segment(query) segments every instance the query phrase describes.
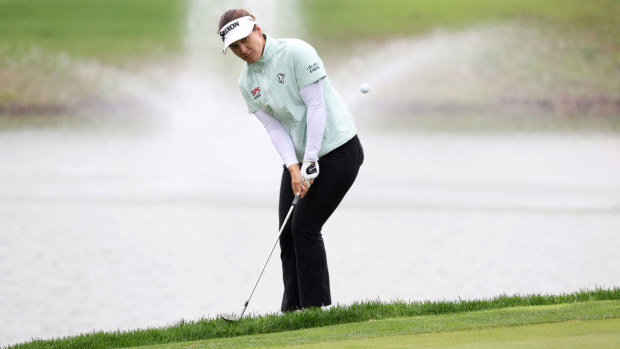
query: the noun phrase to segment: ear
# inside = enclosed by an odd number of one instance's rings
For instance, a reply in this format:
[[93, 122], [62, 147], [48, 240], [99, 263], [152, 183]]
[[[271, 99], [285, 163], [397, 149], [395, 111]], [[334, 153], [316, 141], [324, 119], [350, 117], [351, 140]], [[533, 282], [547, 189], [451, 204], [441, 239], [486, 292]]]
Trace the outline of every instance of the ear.
[[262, 30], [257, 24], [256, 26], [256, 31], [261, 37], [263, 34]]

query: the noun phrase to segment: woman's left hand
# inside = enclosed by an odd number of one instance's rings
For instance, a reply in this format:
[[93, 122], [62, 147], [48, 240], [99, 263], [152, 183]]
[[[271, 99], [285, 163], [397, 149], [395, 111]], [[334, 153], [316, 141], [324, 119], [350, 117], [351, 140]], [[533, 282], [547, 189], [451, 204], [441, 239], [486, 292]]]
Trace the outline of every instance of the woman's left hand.
[[302, 167], [301, 168], [301, 172], [302, 180], [303, 182], [312, 184], [313, 180], [317, 178], [319, 174], [319, 166], [318, 161], [303, 161]]

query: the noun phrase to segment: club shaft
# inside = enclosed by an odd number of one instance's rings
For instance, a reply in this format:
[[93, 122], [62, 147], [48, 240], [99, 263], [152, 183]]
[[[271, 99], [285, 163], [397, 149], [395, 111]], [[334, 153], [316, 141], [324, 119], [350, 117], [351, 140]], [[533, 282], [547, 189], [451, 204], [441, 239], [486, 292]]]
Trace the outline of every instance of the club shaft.
[[299, 196], [296, 196], [285, 218], [279, 231], [278, 236], [271, 250], [263, 267], [253, 288], [249, 296], [247, 301], [245, 302], [244, 307], [239, 317], [240, 318], [242, 317], [254, 293], [261, 278], [276, 247], [280, 237], [296, 205], [299, 200]]

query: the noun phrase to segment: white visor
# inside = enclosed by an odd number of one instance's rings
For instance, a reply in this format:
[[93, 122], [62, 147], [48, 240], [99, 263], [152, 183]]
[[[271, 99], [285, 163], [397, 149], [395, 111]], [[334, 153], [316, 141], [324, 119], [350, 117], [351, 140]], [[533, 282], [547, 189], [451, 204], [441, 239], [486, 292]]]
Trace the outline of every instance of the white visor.
[[250, 16], [246, 16], [234, 20], [226, 24], [220, 29], [219, 33], [224, 43], [223, 53], [226, 54], [227, 49], [230, 45], [236, 41], [244, 38], [250, 35], [256, 23], [254, 19]]

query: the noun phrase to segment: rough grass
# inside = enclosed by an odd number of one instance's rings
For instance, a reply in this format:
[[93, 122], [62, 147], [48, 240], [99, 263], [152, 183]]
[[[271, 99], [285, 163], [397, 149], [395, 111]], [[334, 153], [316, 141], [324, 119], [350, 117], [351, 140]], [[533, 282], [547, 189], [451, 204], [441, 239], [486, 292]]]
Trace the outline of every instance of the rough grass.
[[117, 348], [170, 343], [271, 333], [334, 325], [402, 317], [408, 317], [426, 315], [449, 314], [514, 307], [577, 303], [582, 302], [620, 299], [620, 286], [610, 289], [583, 290], [579, 292], [556, 295], [505, 295], [490, 299], [474, 300], [412, 302], [397, 301], [386, 303], [375, 301], [365, 301], [346, 306], [336, 306], [327, 310], [313, 309], [282, 315], [273, 314], [261, 316], [249, 317], [232, 324], [219, 319], [208, 318], [195, 321], [182, 320], [171, 326], [132, 331], [98, 332], [51, 340], [38, 340], [9, 347], [14, 348]]

